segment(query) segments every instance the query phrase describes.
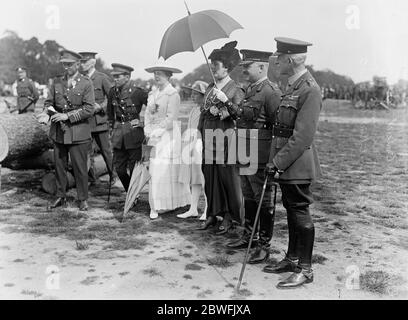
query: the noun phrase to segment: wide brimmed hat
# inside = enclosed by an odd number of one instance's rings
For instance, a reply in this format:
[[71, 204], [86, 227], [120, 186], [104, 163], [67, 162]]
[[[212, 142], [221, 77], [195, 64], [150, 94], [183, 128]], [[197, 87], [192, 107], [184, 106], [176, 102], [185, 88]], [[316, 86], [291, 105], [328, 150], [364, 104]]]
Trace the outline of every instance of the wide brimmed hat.
[[204, 95], [206, 90], [209, 84], [204, 81], [198, 80], [194, 82], [194, 83], [191, 87], [187, 86], [182, 86], [182, 88], [191, 90], [203, 95]]
[[145, 69], [147, 72], [152, 73], [156, 71], [164, 71], [174, 73], [181, 73], [183, 72], [179, 69], [169, 65], [163, 59], [159, 59], [155, 65], [151, 67]]

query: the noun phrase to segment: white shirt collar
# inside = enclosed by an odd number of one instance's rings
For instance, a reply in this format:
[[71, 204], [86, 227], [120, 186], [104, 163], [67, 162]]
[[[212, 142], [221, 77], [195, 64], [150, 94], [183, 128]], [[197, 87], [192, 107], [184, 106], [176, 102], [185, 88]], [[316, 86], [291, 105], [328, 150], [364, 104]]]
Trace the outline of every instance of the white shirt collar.
[[91, 70], [92, 71], [88, 73], [88, 76], [90, 79], [95, 72], [97, 70], [94, 68]]
[[308, 71], [307, 70], [306, 68], [301, 71], [293, 75], [288, 78], [288, 84], [289, 86], [293, 85], [296, 81], [297, 80], [304, 74]]

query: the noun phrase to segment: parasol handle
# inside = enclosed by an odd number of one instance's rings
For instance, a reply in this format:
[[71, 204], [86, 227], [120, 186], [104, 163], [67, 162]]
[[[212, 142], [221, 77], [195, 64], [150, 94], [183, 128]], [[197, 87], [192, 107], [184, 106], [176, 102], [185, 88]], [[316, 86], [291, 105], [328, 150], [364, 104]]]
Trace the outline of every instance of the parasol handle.
[[[210, 73], [215, 87], [217, 87], [216, 84], [215, 78], [212, 71], [206, 54], [204, 50], [203, 46], [201, 46], [201, 49], [204, 56]], [[184, 2], [185, 6], [189, 16], [190, 14], [191, 16], [191, 13], [185, 0]]]

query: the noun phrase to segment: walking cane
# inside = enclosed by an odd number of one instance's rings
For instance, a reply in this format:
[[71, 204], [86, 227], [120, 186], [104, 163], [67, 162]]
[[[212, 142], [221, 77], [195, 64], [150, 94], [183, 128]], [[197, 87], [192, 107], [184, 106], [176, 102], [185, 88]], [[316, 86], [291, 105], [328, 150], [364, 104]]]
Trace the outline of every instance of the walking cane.
[[[268, 175], [267, 175], [264, 182], [260, 199], [256, 214], [254, 223], [249, 242], [244, 259], [239, 278], [236, 288], [236, 292], [239, 292], [243, 277], [247, 262], [248, 257], [251, 247], [257, 224], [259, 219], [260, 211], [264, 196], [267, 184], [268, 179]], [[275, 183], [274, 182], [275, 189], [274, 193], [273, 214], [275, 213], [276, 201], [277, 188], [277, 184]]]
[[109, 181], [108, 197], [107, 203], [109, 204], [110, 200], [111, 193], [112, 179], [112, 174], [108, 175], [110, 176]]

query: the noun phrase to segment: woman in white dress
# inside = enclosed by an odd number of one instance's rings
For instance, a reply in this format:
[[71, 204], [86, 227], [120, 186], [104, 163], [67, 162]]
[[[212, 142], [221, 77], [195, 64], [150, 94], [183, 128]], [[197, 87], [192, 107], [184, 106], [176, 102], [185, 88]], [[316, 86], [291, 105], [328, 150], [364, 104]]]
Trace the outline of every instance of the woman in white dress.
[[160, 65], [145, 69], [147, 72], [154, 73], [154, 78], [157, 87], [149, 93], [147, 105], [145, 113], [145, 134], [148, 140], [147, 144], [153, 147], [151, 152], [150, 159], [149, 170], [151, 177], [149, 184], [149, 190], [150, 218], [154, 219], [158, 218], [158, 214], [164, 212], [169, 211], [190, 204], [190, 194], [188, 184], [179, 182], [179, 177], [181, 158], [181, 130], [177, 120], [180, 106], [180, 97], [176, 89], [170, 84], [169, 80], [173, 73], [181, 73], [179, 69]]
[[[200, 106], [202, 106], [205, 92], [208, 86], [207, 82], [201, 81], [196, 81], [192, 87], [184, 87], [191, 90], [193, 100], [195, 104], [192, 108], [189, 116], [187, 128], [183, 135], [182, 164], [180, 174], [180, 181], [189, 184], [191, 187], [191, 205], [189, 211], [182, 214], [176, 215], [180, 218], [198, 217], [198, 206], [199, 198], [204, 188], [204, 178], [201, 167], [202, 161], [202, 143], [201, 134], [197, 129], [200, 116]], [[206, 220], [207, 201], [205, 198], [205, 208], [200, 220]]]

